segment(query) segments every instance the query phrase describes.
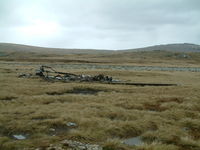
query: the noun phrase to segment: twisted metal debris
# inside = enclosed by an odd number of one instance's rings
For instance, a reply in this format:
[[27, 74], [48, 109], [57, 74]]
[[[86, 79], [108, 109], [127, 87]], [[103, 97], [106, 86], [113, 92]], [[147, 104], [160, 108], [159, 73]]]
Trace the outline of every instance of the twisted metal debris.
[[52, 80], [69, 81], [83, 81], [92, 82], [96, 81], [97, 83], [97, 81], [102, 82], [112, 82], [112, 77], [106, 76], [105, 76], [102, 74], [97, 75], [93, 76], [89, 75], [77, 75], [72, 73], [60, 72], [59, 72], [55, 70], [51, 67], [42, 65], [37, 71], [36, 69], [36, 73], [35, 75], [39, 76], [47, 80]]
[[[163, 83], [141, 83], [129, 82], [125, 82], [118, 80], [113, 79], [112, 77], [106, 76], [102, 74], [97, 75], [93, 76], [89, 75], [82, 75], [84, 74], [79, 75], [71, 73], [61, 72], [59, 72], [55, 70], [51, 67], [50, 66], [46, 66], [42, 65], [38, 70], [37, 69], [35, 75], [40, 77], [48, 81], [58, 81], [69, 82], [71, 81], [76, 82], [74, 81], [83, 82], [96, 82], [112, 84], [121, 85], [126, 85], [143, 86], [177, 86], [177, 84]], [[25, 73], [21, 74], [17, 77], [24, 78], [29, 78], [34, 76], [31, 74], [23, 74]]]

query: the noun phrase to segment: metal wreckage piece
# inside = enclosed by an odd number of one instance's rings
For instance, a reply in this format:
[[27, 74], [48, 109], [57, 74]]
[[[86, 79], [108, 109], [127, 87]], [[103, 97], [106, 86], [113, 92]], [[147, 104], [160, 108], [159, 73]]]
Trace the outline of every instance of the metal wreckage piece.
[[[70, 73], [60, 72], [59, 72], [55, 70], [51, 67], [42, 65], [37, 71], [36, 69], [36, 73], [35, 75], [39, 76], [47, 80], [51, 80], [68, 81], [79, 81], [94, 82], [92, 81], [101, 82], [112, 82], [112, 77], [106, 76], [102, 75], [104, 74], [95, 75], [97, 76], [85, 75], [78, 75]], [[55, 75], [52, 75], [53, 74]]]
[[[129, 82], [125, 82], [118, 80], [113, 79], [112, 77], [106, 76], [102, 74], [97, 75], [93, 76], [89, 75], [78, 75], [71, 73], [59, 72], [55, 70], [51, 67], [42, 65], [38, 70], [37, 69], [35, 75], [40, 77], [48, 81], [59, 81], [68, 82], [73, 81], [73, 82], [77, 81], [82, 82], [96, 82], [112, 84], [121, 85], [126, 85], [143, 86], [177, 86], [177, 84], [161, 83], [141, 83]], [[24, 74], [24, 73], [17, 76], [20, 78], [26, 78], [35, 77], [31, 74]]]

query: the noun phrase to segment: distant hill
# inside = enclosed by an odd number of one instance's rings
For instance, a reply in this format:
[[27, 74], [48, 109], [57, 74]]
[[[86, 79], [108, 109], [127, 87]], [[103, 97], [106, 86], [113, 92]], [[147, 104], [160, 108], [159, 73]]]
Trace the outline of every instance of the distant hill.
[[61, 53], [68, 54], [112, 54], [116, 52], [128, 52], [147, 51], [162, 51], [181, 52], [200, 52], [200, 45], [185, 43], [174, 44], [158, 45], [141, 48], [132, 49], [120, 50], [114, 51], [110, 50], [90, 49], [73, 49], [55, 48], [51, 48], [32, 46], [19, 44], [5, 43], [0, 43], [0, 52], [41, 52]]
[[25, 45], [20, 44], [6, 43], [0, 43], [0, 51], [3, 52], [18, 52], [16, 51], [21, 52], [49, 52], [54, 53], [52, 52], [58, 53], [58, 52], [62, 53], [71, 54], [94, 54], [98, 53], [101, 54], [105, 53], [114, 52], [110, 50], [90, 49], [71, 49], [57, 48], [53, 48], [41, 47]]
[[107, 50], [85, 49], [70, 49], [54, 48], [50, 48], [31, 46], [18, 44], [6, 43], [0, 43], [0, 61], [18, 61], [23, 62], [51, 62], [74, 63], [115, 63], [119, 64], [124, 63], [139, 63], [137, 64], [164, 62], [175, 62], [180, 61], [182, 65], [182, 63], [186, 63], [199, 64], [200, 62], [200, 46], [193, 44], [176, 44], [160, 45], [142, 48], [137, 49], [121, 50]]
[[178, 44], [173, 44], [159, 45], [151, 46], [142, 48], [130, 49], [124, 50], [123, 52], [139, 51], [153, 51], [157, 50], [157, 51], [159, 50], [164, 51], [179, 52], [200, 52], [200, 45], [193, 44], [187, 43], [176, 43]]

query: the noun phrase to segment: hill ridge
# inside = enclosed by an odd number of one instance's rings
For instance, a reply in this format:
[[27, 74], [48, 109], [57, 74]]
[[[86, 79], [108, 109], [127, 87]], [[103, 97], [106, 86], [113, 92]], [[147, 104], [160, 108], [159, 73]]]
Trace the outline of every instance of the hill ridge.
[[129, 49], [115, 50], [97, 49], [89, 49], [71, 48], [55, 48], [45, 47], [26, 45], [22, 44], [8, 43], [0, 43], [0, 51], [26, 51], [30, 52], [41, 51], [52, 51], [70, 53], [92, 53], [102, 53], [121, 52], [128, 52], [147, 51], [163, 51], [182, 52], [200, 52], [200, 45], [189, 43], [179, 43], [165, 44], [150, 46], [139, 48]]

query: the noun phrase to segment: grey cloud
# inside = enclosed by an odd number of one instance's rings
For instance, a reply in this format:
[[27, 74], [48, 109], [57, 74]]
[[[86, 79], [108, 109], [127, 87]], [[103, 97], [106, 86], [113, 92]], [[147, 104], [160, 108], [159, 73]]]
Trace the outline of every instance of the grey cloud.
[[[1, 0], [0, 5], [0, 30], [0, 34], [5, 36], [0, 37], [0, 42], [11, 42], [44, 46], [74, 48], [92, 48], [119, 49], [139, 47], [157, 44], [177, 42], [190, 42], [199, 44], [200, 39], [199, 35], [200, 25], [200, 0], [118, 0], [57, 0], [59, 1], [51, 0]], [[38, 20], [54, 24], [60, 28], [51, 35], [53, 36], [32, 36], [20, 32], [25, 28], [33, 25]], [[40, 25], [36, 24], [38, 29]], [[53, 31], [54, 26], [52, 28]]]
[[[190, 1], [189, 5], [188, 3], [189, 1], [180, 0], [178, 1], [157, 1], [153, 0], [148, 3], [146, 3], [148, 2], [143, 0], [133, 1], [126, 0], [124, 1], [118, 1], [114, 3], [110, 4], [104, 4], [106, 8], [104, 8], [104, 15], [110, 23], [116, 22], [115, 23], [116, 26], [120, 25], [129, 26], [139, 25], [143, 26], [147, 25], [149, 26], [159, 24], [159, 25], [166, 24], [180, 24], [197, 21], [199, 22], [197, 18], [199, 17], [200, 13], [200, 9], [196, 9], [200, 7], [198, 4], [200, 1], [193, 0], [194, 4]], [[195, 14], [198, 14], [196, 18]], [[195, 20], [193, 19], [195, 16]]]

